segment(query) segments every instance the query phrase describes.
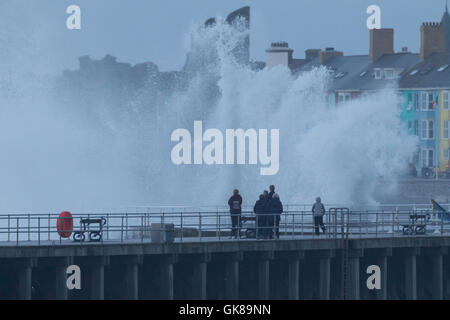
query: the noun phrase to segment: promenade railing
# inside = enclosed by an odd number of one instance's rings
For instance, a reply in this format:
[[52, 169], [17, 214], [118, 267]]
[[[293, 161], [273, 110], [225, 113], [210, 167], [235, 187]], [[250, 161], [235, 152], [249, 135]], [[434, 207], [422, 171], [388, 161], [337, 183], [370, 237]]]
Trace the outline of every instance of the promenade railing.
[[[229, 211], [220, 210], [205, 212], [118, 213], [105, 213], [73, 214], [70, 223], [68, 218], [60, 218], [58, 214], [0, 214], [0, 246], [9, 245], [63, 245], [100, 244], [118, 242], [188, 242], [211, 241], [228, 241], [232, 239], [239, 241], [254, 240], [268, 241], [296, 239], [338, 239], [348, 235], [349, 238], [368, 238], [418, 236], [450, 236], [450, 223], [443, 214], [426, 209], [406, 210], [350, 210], [343, 208], [332, 208], [324, 215], [323, 220], [326, 230], [319, 229], [320, 234], [316, 234], [312, 211], [286, 211], [279, 215], [270, 214], [256, 215], [248, 210], [235, 217], [237, 222], [234, 229]], [[97, 224], [86, 224], [84, 230], [80, 220], [90, 221], [103, 220], [101, 231]], [[84, 241], [75, 241], [74, 235], [85, 232]], [[90, 241], [89, 234], [93, 234], [93, 241]], [[73, 228], [65, 227], [72, 224]], [[60, 227], [58, 232], [58, 218]]]

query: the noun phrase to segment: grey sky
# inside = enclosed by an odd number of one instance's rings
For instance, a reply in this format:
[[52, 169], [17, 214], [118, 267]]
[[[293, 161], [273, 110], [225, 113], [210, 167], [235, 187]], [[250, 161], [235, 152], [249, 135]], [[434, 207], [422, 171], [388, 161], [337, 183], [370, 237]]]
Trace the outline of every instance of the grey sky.
[[[79, 56], [87, 54], [94, 58], [100, 58], [108, 53], [117, 57], [119, 61], [134, 63], [149, 61], [157, 63], [162, 71], [178, 69], [183, 65], [187, 48], [186, 34], [192, 24], [200, 24], [211, 16], [224, 15], [244, 5], [251, 5], [251, 58], [257, 60], [264, 60], [264, 51], [272, 41], [287, 41], [294, 50], [294, 57], [304, 58], [304, 50], [310, 48], [335, 47], [347, 54], [368, 54], [368, 31], [366, 27], [366, 8], [372, 4], [380, 5], [382, 12], [382, 26], [395, 28], [395, 47], [398, 52], [404, 45], [416, 53], [419, 49], [419, 28], [422, 21], [440, 21], [446, 0], [236, 0], [49, 0], [2, 0], [0, 4], [0, 66], [9, 68], [19, 65], [25, 69], [29, 66], [39, 71], [58, 73], [67, 68], [77, 68]], [[79, 5], [82, 10], [82, 31], [67, 30], [65, 24], [67, 16], [66, 9], [71, 4]]]

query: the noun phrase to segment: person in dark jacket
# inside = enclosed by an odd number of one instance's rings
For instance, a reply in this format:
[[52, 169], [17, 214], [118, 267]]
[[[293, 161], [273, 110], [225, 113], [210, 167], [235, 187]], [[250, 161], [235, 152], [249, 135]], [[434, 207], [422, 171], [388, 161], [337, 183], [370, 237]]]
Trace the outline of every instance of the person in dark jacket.
[[240, 237], [241, 222], [242, 202], [242, 198], [240, 194], [239, 195], [239, 190], [235, 189], [233, 192], [233, 194], [228, 201], [228, 204], [230, 208], [230, 212], [232, 224], [232, 233], [231, 237], [235, 237], [236, 238]]
[[[269, 203], [269, 210], [271, 217], [272, 226], [274, 229], [274, 233], [276, 238], [279, 239], [279, 227], [281, 216], [283, 212], [283, 206], [281, 202], [278, 194], [274, 193], [272, 198]], [[272, 238], [272, 231], [270, 235]]]
[[266, 226], [266, 216], [265, 212], [266, 202], [263, 194], [261, 194], [255, 204], [253, 210], [256, 216], [256, 220], [257, 236], [258, 239], [265, 238], [264, 235], [265, 230], [264, 229]]
[[274, 185], [270, 185], [269, 189], [270, 191], [268, 194], [269, 200], [272, 199], [272, 198], [275, 193], [275, 187]]

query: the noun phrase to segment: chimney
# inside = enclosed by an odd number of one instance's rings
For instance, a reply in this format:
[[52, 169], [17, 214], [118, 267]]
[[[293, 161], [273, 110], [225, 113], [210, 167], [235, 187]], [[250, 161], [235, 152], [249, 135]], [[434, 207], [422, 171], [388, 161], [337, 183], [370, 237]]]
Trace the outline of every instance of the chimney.
[[377, 59], [384, 54], [390, 54], [394, 53], [394, 29], [383, 28], [381, 29], [370, 29], [370, 48], [369, 58], [372, 62]]
[[318, 55], [319, 62], [320, 64], [324, 64], [329, 58], [336, 56], [343, 56], [343, 52], [339, 51], [335, 51], [335, 49], [331, 47], [329, 47], [324, 50], [326, 51], [319, 51], [319, 57]]
[[445, 43], [446, 35], [444, 26], [440, 23], [432, 22], [423, 23], [420, 29], [421, 37], [421, 41], [420, 56], [422, 60], [426, 59], [431, 53], [445, 52]]
[[321, 51], [321, 49], [308, 49], [306, 50], [305, 51], [305, 59], [307, 60], [311, 60], [319, 57], [319, 55]]
[[270, 48], [266, 50], [266, 66], [270, 68], [279, 65], [283, 65], [287, 67], [291, 64], [293, 52], [289, 47], [287, 42], [273, 42]]

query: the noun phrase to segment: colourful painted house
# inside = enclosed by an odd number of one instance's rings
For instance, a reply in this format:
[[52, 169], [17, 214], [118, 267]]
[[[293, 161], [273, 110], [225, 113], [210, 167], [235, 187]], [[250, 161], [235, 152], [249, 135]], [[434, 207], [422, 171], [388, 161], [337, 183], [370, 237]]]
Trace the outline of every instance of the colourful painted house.
[[403, 103], [401, 117], [407, 131], [419, 137], [419, 149], [414, 158], [414, 163], [418, 171], [419, 175], [423, 175], [427, 168], [439, 168], [439, 171], [445, 171], [450, 159], [450, 114], [448, 98], [448, 91], [450, 87], [450, 53], [441, 52], [443, 53], [433, 53], [411, 68], [401, 79], [399, 83], [403, 98]]
[[440, 91], [440, 126], [441, 130], [440, 135], [440, 152], [441, 150], [440, 159], [440, 171], [444, 171], [450, 168], [450, 163], [450, 88], [446, 88]]

